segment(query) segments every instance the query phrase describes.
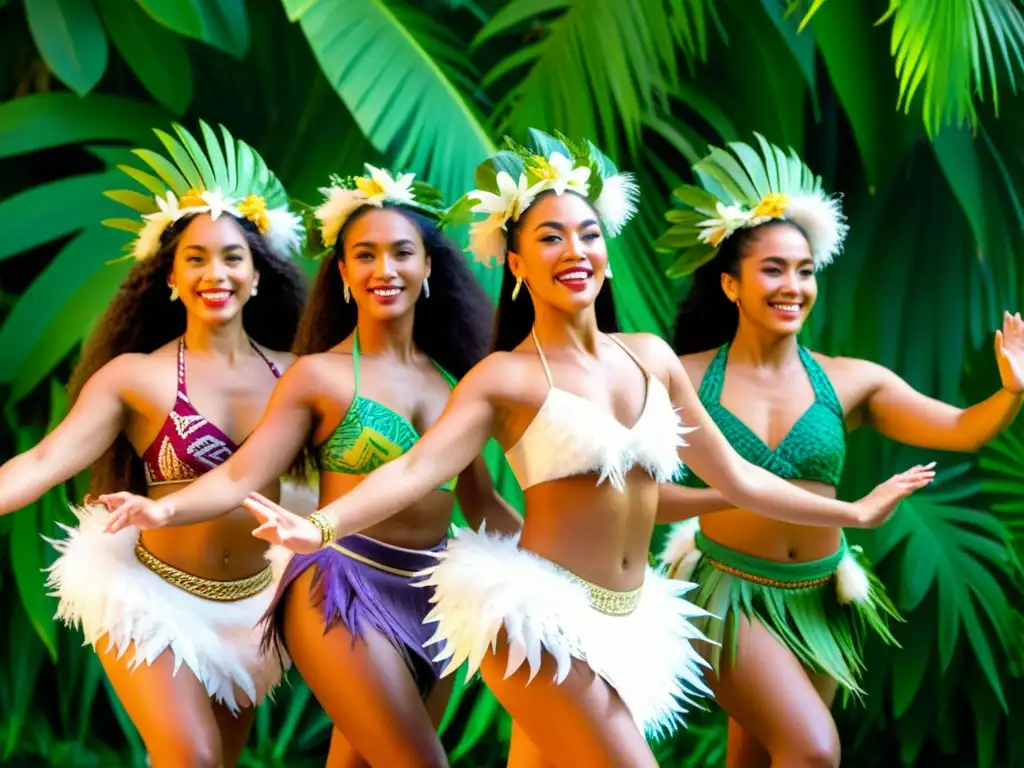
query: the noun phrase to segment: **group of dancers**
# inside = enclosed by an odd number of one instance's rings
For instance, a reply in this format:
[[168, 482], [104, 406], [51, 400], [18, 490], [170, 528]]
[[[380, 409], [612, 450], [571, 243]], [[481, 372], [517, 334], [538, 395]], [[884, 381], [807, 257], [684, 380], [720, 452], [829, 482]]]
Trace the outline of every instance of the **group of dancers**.
[[[48, 575], [63, 621], [83, 629], [156, 767], [235, 766], [259, 704], [293, 663], [333, 723], [328, 766], [447, 766], [437, 729], [458, 667], [481, 677], [513, 719], [509, 766], [656, 766], [648, 740], [672, 733], [689, 709], [710, 696], [730, 714], [729, 766], [836, 766], [841, 748], [829, 707], [838, 688], [858, 696], [865, 632], [895, 643], [888, 626], [899, 614], [842, 528], [879, 526], [905, 497], [933, 481], [934, 464], [912, 467], [852, 504], [835, 499], [849, 430], [863, 424], [904, 443], [942, 451], [974, 451], [1008, 427], [1020, 408], [1024, 386], [1024, 322], [1007, 313], [994, 345], [1003, 388], [966, 410], [930, 399], [876, 363], [817, 354], [796, 341], [816, 299], [816, 274], [840, 253], [847, 228], [839, 203], [802, 161], [763, 140], [712, 150], [693, 170], [699, 186], [682, 186], [658, 247], [677, 253], [673, 273], [693, 275], [672, 347], [656, 335], [618, 333], [606, 239], [618, 235], [638, 208], [639, 187], [592, 144], [536, 131], [480, 163], [474, 188], [450, 206], [424, 181], [369, 166], [365, 176], [329, 179], [311, 229], [291, 207], [283, 186], [251, 147], [201, 123], [201, 134], [156, 132], [167, 152], [135, 151], [140, 164], [121, 167], [138, 188], [108, 193], [133, 213], [105, 223], [131, 232], [134, 266], [86, 344], [71, 382], [69, 414], [41, 443], [0, 467], [0, 514], [16, 511], [83, 470], [91, 469], [91, 487]], [[469, 252], [504, 271], [496, 315], [446, 226], [471, 220]], [[522, 517], [497, 494], [480, 453], [492, 438], [499, 444], [526, 498]], [[320, 252], [322, 264], [308, 297], [294, 258]], [[648, 559], [654, 525], [676, 522], [657, 566]], [[469, 528], [451, 526], [456, 499]]]

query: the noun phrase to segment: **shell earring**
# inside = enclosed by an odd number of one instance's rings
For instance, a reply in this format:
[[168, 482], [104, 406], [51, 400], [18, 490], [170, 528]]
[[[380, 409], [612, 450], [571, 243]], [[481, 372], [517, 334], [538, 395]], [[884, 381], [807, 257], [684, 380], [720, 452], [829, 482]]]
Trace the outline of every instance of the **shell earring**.
[[422, 286], [423, 295], [425, 299], [429, 299], [430, 293], [428, 279], [425, 277]]
[[177, 301], [180, 296], [178, 289], [176, 285], [170, 285], [170, 296], [169, 298], [171, 302]]
[[514, 302], [516, 300], [520, 292], [522, 285], [523, 280], [522, 277], [517, 277], [516, 282], [511, 294], [511, 298]]
[[258, 292], [258, 285], [254, 283], [254, 284], [251, 291], [251, 297], [253, 297], [257, 296]]
[[351, 300], [351, 292], [348, 283], [345, 281], [343, 281], [343, 293], [344, 301], [348, 304]]

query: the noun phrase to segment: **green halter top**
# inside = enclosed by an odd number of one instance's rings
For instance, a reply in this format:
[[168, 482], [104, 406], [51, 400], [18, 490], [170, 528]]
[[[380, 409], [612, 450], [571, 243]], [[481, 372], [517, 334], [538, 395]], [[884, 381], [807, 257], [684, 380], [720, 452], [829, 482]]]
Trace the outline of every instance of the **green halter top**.
[[[359, 395], [360, 369], [359, 333], [355, 333], [353, 345], [354, 396], [349, 409], [343, 419], [331, 434], [316, 450], [319, 468], [324, 471], [353, 475], [364, 475], [406, 453], [421, 437], [409, 421], [385, 406]], [[436, 363], [432, 361], [449, 386], [455, 388], [456, 379]], [[437, 488], [444, 491], [454, 491], [457, 477]]]
[[[727, 440], [742, 457], [784, 479], [817, 481], [836, 486], [841, 477], [846, 451], [845, 417], [839, 400], [826, 374], [808, 350], [798, 346], [800, 359], [809, 377], [816, 398], [773, 451], [742, 421], [720, 403], [730, 345], [726, 344], [719, 349], [706, 371], [698, 391], [700, 400]], [[708, 485], [685, 467], [678, 481], [684, 486], [702, 488]]]

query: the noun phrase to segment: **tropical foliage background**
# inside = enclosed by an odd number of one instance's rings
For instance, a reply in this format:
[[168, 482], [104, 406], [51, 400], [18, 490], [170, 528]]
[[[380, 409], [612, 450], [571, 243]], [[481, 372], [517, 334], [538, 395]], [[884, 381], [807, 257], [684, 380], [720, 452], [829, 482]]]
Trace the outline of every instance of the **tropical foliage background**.
[[[115, 167], [133, 146], [155, 146], [151, 127], [219, 121], [260, 151], [296, 199], [311, 203], [328, 174], [356, 172], [366, 160], [423, 173], [452, 199], [470, 187], [474, 166], [508, 134], [521, 139], [529, 126], [592, 138], [642, 182], [642, 213], [615, 244], [615, 286], [623, 325], [669, 335], [683, 284], [665, 279], [666, 261], [653, 248], [672, 191], [709, 144], [750, 139], [752, 130], [798, 151], [844, 198], [853, 233], [845, 256], [826, 273], [808, 341], [821, 350], [879, 360], [930, 394], [958, 404], [976, 401], [997, 387], [991, 337], [1003, 309], [1021, 307], [1024, 235], [1024, 100], [1015, 90], [1024, 65], [1024, 7], [1011, 0], [343, 0], [0, 0], [0, 399], [0, 459], [30, 447], [63, 414], [65, 381], [80, 344], [128, 268], [115, 262], [126, 235], [98, 225], [117, 209], [101, 192], [122, 184]], [[870, 648], [866, 707], [836, 708], [844, 739], [844, 765], [1011, 766], [1024, 761], [1024, 733], [1010, 725], [1024, 710], [1021, 542], [1024, 538], [1024, 425], [1023, 421], [978, 454], [942, 456], [940, 482], [905, 505], [887, 526], [855, 537], [873, 558], [908, 623], [897, 628], [902, 650]], [[56, 626], [42, 571], [53, 556], [39, 535], [56, 535], [68, 501], [83, 495], [80, 478], [0, 522], [0, 605], [8, 630], [0, 633], [0, 763], [99, 766], [144, 764], [144, 750], [79, 635]], [[322, 765], [330, 728], [297, 677], [272, 706], [261, 708], [244, 765]], [[510, 721], [484, 687], [475, 682], [455, 695], [442, 732], [455, 766], [504, 765]], [[850, 498], [920, 457], [908, 449], [857, 433], [841, 494]], [[711, 710], [658, 751], [664, 765], [717, 765], [724, 754], [724, 719]], [[510, 499], [519, 496], [498, 456], [493, 469]], [[478, 270], [484, 285], [496, 290], [497, 274]]]

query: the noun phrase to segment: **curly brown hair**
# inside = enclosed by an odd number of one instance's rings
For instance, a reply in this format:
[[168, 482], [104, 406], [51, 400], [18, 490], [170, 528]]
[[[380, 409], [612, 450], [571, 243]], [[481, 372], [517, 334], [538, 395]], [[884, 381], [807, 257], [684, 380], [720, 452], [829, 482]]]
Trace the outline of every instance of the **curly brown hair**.
[[[86, 342], [69, 382], [69, 403], [73, 405], [89, 378], [114, 358], [127, 353], [150, 353], [182, 335], [186, 327], [186, 310], [180, 302], [170, 302], [167, 281], [181, 236], [195, 217], [191, 216], [176, 221], [163, 233], [159, 250], [153, 257], [135, 265], [120, 286], [117, 293]], [[255, 342], [272, 351], [289, 350], [293, 344], [306, 293], [306, 281], [294, 263], [271, 252], [255, 225], [243, 218], [233, 217], [242, 229], [261, 279], [258, 293], [247, 301], [243, 310], [243, 328]], [[147, 492], [141, 461], [125, 436], [120, 434], [114, 444], [91, 466], [90, 491], [92, 495], [127, 490], [140, 495]]]

